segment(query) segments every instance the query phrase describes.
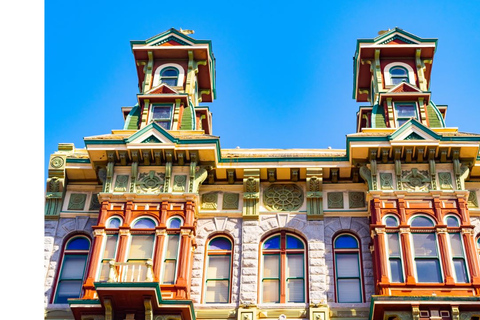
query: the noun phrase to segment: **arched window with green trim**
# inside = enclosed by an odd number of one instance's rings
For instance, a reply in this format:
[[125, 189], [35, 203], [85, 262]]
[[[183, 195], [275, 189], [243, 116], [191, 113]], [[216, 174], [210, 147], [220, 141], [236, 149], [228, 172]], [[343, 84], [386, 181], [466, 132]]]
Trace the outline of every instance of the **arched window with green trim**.
[[160, 73], [160, 82], [166, 84], [170, 86], [177, 86], [179, 73], [178, 69], [173, 67], [169, 67], [162, 69]]
[[232, 259], [233, 247], [232, 241], [228, 237], [221, 235], [213, 237], [208, 243], [207, 248], [207, 253], [205, 279], [205, 293], [204, 297], [205, 303], [226, 303], [230, 302], [231, 278]]
[[340, 303], [359, 303], [363, 302], [363, 288], [361, 270], [360, 248], [361, 248], [359, 240], [351, 234], [341, 234], [334, 238], [333, 244], [335, 277], [336, 301]]

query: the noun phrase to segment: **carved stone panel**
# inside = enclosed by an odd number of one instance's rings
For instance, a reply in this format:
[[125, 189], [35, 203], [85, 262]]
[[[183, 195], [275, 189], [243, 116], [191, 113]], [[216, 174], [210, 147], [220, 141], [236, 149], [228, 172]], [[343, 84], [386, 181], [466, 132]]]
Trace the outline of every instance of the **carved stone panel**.
[[263, 194], [263, 201], [266, 208], [270, 211], [293, 211], [298, 210], [302, 206], [303, 202], [303, 192], [301, 188], [296, 185], [292, 184], [273, 184], [266, 188]]
[[215, 210], [217, 209], [218, 197], [218, 193], [216, 192], [209, 192], [211, 193], [206, 193], [202, 195], [202, 203], [201, 207], [202, 209], [211, 210]]
[[128, 185], [129, 175], [117, 175], [116, 178], [114, 188], [114, 192], [126, 192], [127, 190]]
[[331, 209], [340, 209], [344, 208], [343, 192], [330, 192], [327, 194], [328, 208]]
[[137, 193], [150, 193], [163, 192], [163, 189], [165, 177], [165, 173], [157, 173], [152, 170], [148, 173], [141, 173], [137, 179], [136, 188]]
[[439, 184], [441, 189], [444, 190], [451, 190], [453, 189], [453, 185], [452, 176], [450, 172], [439, 172], [438, 174]]
[[365, 196], [364, 192], [360, 192], [350, 192], [348, 193], [349, 197], [349, 208], [364, 208], [365, 206]]
[[185, 175], [177, 175], [174, 177], [173, 188], [173, 192], [185, 192], [186, 186], [186, 182], [187, 176]]
[[98, 199], [98, 193], [93, 193], [91, 199], [89, 207], [89, 210], [99, 210], [101, 206]]
[[404, 190], [411, 191], [428, 191], [430, 187], [430, 181], [429, 174], [427, 170], [419, 170], [414, 168], [410, 171], [402, 171], [402, 183]]
[[72, 193], [70, 196], [69, 203], [67, 209], [70, 210], [82, 210], [84, 209], [87, 195], [82, 193]]
[[238, 209], [239, 203], [239, 194], [237, 193], [224, 193], [223, 198], [223, 203], [222, 207], [224, 210], [229, 209], [234, 209], [234, 210]]
[[392, 173], [388, 173], [382, 172], [384, 173], [380, 173], [380, 185], [382, 190], [392, 190], [394, 189], [393, 184], [393, 175]]
[[479, 206], [478, 201], [477, 194], [475, 190], [470, 190], [469, 196], [467, 202], [469, 207], [471, 207], [478, 208]]

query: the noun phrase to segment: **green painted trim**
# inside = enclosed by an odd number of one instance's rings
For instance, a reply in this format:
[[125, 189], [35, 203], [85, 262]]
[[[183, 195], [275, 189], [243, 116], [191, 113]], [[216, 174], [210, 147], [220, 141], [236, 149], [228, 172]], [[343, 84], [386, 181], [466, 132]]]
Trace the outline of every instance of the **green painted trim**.
[[389, 140], [393, 140], [403, 133], [405, 131], [413, 126], [428, 134], [433, 137], [437, 140], [441, 140], [444, 138], [443, 137], [422, 124], [417, 120], [413, 118], [411, 118], [400, 127], [400, 128], [390, 135], [388, 137]]
[[431, 104], [432, 105], [434, 110], [437, 115], [437, 116], [440, 120], [442, 125], [444, 126], [442, 127], [446, 127], [446, 125], [443, 117], [435, 103], [431, 100], [430, 100], [429, 104]]
[[468, 301], [473, 302], [477, 301], [480, 302], [480, 297], [476, 297], [456, 296], [455, 297], [449, 296], [386, 296], [372, 295], [371, 300], [372, 302], [379, 301], [419, 301], [417, 300], [426, 301]]
[[66, 163], [91, 163], [90, 159], [77, 159], [67, 158], [66, 161]]
[[333, 157], [317, 158], [309, 157], [287, 158], [221, 158], [218, 163], [246, 163], [257, 162], [261, 163], [266, 162], [297, 162], [301, 161], [322, 162], [334, 161], [338, 162], [343, 161], [349, 161], [348, 157], [342, 156], [344, 157]]
[[138, 123], [141, 117], [139, 104], [137, 103], [132, 109], [127, 116], [126, 120], [125, 118], [124, 130], [138, 130]]
[[101, 303], [100, 300], [96, 299], [71, 299], [73, 300], [69, 300], [69, 302], [68, 302], [70, 306], [73, 305], [81, 305], [94, 304], [98, 304], [100, 308], [101, 307]]
[[85, 146], [86, 145], [99, 145], [103, 144], [107, 145], [112, 144], [125, 144], [125, 139], [123, 140], [86, 140], [84, 139]]

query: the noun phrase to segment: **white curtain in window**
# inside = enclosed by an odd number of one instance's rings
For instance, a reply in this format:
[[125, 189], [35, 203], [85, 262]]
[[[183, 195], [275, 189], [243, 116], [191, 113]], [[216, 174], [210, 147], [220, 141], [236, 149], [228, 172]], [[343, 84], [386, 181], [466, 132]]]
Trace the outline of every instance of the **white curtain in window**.
[[128, 259], [151, 259], [153, 254], [154, 235], [133, 235], [131, 241]]
[[338, 297], [338, 302], [361, 302], [360, 287], [360, 281], [357, 279], [339, 279], [337, 283]]
[[342, 253], [336, 255], [336, 259], [337, 267], [336, 269], [338, 278], [347, 277], [359, 277], [358, 253]]
[[210, 302], [214, 302], [223, 303], [228, 302], [228, 292], [229, 294], [228, 280], [209, 280], [207, 283], [206, 294], [205, 298], [207, 303]]
[[221, 256], [209, 256], [208, 268], [207, 273], [207, 278], [210, 279], [227, 279], [229, 278], [230, 270], [230, 256], [223, 255]]

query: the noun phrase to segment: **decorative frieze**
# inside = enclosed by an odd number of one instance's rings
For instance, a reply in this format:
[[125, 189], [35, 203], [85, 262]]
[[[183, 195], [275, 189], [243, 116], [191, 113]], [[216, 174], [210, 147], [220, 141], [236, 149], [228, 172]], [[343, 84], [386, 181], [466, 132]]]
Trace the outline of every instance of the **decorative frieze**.
[[137, 193], [156, 193], [163, 192], [165, 177], [165, 173], [157, 173], [152, 170], [148, 173], [140, 173], [136, 187]]
[[328, 192], [327, 195], [327, 200], [328, 204], [327, 204], [329, 209], [343, 209], [344, 207], [343, 192]]
[[81, 193], [71, 193], [67, 209], [70, 210], [82, 210], [84, 209], [87, 196], [87, 194]]
[[187, 175], [176, 175], [174, 178], [172, 191], [175, 192], [185, 192], [186, 186]]
[[430, 181], [429, 174], [427, 170], [419, 170], [414, 168], [410, 171], [402, 171], [402, 183], [404, 190], [413, 191], [428, 191], [430, 187]]
[[382, 190], [392, 190], [394, 189], [393, 184], [393, 174], [391, 173], [382, 172], [379, 176], [380, 176], [380, 186]]
[[114, 192], [127, 192], [128, 188], [129, 175], [117, 175], [115, 181], [114, 188]]
[[263, 202], [268, 211], [296, 211], [302, 206], [303, 202], [303, 192], [301, 188], [294, 184], [273, 184], [266, 188], [263, 194]]
[[350, 192], [348, 193], [349, 197], [349, 207], [350, 209], [355, 208], [363, 208], [366, 206], [365, 201], [365, 196], [364, 192], [360, 191], [361, 192]]
[[98, 199], [98, 193], [93, 193], [90, 201], [89, 210], [98, 210], [102, 207], [101, 206]]
[[450, 172], [439, 172], [438, 175], [438, 180], [440, 187], [440, 189], [445, 190], [452, 190], [453, 188], [452, 176]]
[[236, 210], [237, 210], [239, 205], [239, 194], [237, 193], [224, 193], [223, 196], [223, 200], [222, 209], [225, 210], [231, 209]]
[[478, 201], [477, 194], [475, 190], [470, 190], [469, 196], [467, 202], [469, 207], [478, 208], [479, 206]]
[[211, 210], [217, 210], [218, 197], [218, 193], [216, 192], [209, 192], [211, 193], [206, 193], [202, 195], [201, 200], [202, 202], [201, 207], [202, 209]]

